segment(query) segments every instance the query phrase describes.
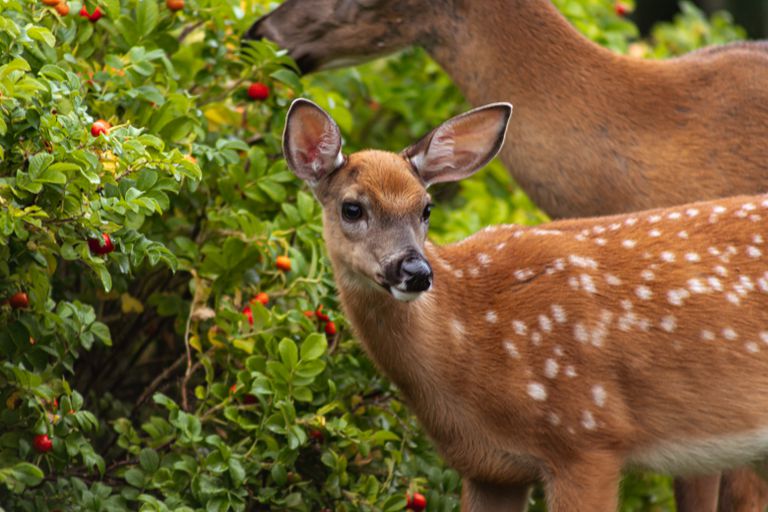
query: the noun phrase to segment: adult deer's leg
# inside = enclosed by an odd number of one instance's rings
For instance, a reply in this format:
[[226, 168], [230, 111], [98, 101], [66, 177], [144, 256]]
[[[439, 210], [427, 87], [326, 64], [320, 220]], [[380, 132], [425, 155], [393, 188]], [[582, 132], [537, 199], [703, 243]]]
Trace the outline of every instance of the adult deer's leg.
[[583, 456], [578, 460], [569, 462], [554, 473], [545, 484], [547, 498], [548, 512], [616, 512], [618, 508], [618, 495], [621, 476], [621, 460], [613, 454], [608, 452], [594, 452]]
[[713, 475], [709, 475], [685, 477], [677, 477], [674, 482], [675, 499], [678, 512], [717, 512], [717, 507], [720, 487], [721, 473]]
[[513, 486], [503, 486], [478, 482], [468, 479], [463, 479], [461, 512], [526, 512], [531, 487], [527, 485]]
[[720, 486], [720, 498], [718, 512], [764, 512], [768, 506], [768, 484], [749, 468], [740, 468], [724, 472]]

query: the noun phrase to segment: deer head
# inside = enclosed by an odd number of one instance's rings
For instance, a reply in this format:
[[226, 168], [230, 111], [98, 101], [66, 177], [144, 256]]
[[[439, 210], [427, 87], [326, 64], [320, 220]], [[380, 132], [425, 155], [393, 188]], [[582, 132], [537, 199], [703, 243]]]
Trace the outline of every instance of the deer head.
[[289, 168], [310, 186], [323, 207], [326, 244], [341, 287], [367, 288], [387, 293], [402, 301], [412, 301], [432, 286], [432, 268], [423, 253], [432, 203], [426, 188], [435, 183], [459, 180], [471, 175], [491, 160], [502, 147], [512, 107], [505, 103], [487, 105], [450, 119], [399, 154], [370, 150], [343, 156], [340, 129], [327, 113], [308, 100], [297, 99], [288, 112], [282, 146]]
[[406, 47], [426, 36], [427, 19], [437, 15], [442, 9], [437, 8], [443, 1], [426, 3], [413, 0], [288, 0], [271, 13], [256, 21], [246, 33], [245, 39], [267, 38], [290, 50], [292, 56], [304, 73], [320, 69], [356, 64]]

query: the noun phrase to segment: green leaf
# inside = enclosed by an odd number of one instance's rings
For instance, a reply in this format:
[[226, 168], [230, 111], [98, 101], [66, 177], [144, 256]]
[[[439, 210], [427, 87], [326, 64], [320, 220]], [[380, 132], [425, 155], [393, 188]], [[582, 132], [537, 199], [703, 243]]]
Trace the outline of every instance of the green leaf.
[[271, 77], [291, 87], [295, 91], [299, 92], [303, 89], [298, 75], [294, 72], [286, 68], [282, 68], [270, 74]]
[[154, 449], [150, 448], [145, 448], [140, 451], [139, 459], [141, 467], [147, 473], [151, 474], [157, 471], [159, 467], [160, 462], [160, 458], [158, 454]]
[[157, 24], [159, 16], [158, 5], [156, 1], [141, 1], [137, 3], [137, 10], [136, 14], [137, 18], [137, 26], [139, 33], [143, 36], [147, 36], [152, 33]]
[[282, 361], [289, 369], [293, 369], [298, 364], [298, 350], [295, 342], [288, 338], [284, 338], [279, 342], [278, 349]]
[[246, 472], [239, 460], [230, 457], [228, 466], [230, 478], [235, 488], [239, 488], [245, 480]]
[[313, 333], [308, 336], [301, 345], [301, 361], [309, 361], [317, 359], [323, 355], [327, 348], [327, 340], [325, 336], [318, 333]]
[[56, 40], [53, 34], [47, 28], [38, 26], [36, 27], [32, 27], [27, 30], [27, 33], [30, 38], [44, 43], [51, 47], [55, 47]]
[[13, 474], [16, 479], [28, 486], [34, 486], [39, 484], [44, 477], [44, 474], [40, 468], [30, 463], [25, 462], [21, 462], [13, 465]]

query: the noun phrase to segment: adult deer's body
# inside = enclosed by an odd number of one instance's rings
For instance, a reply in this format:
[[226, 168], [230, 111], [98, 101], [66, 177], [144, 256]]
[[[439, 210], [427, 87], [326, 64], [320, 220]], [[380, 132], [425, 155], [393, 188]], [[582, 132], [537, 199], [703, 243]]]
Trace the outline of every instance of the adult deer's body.
[[464, 512], [500, 512], [524, 506], [527, 483], [544, 480], [550, 512], [616, 511], [619, 474], [627, 465], [679, 473], [717, 470], [765, 458], [768, 454], [768, 195], [734, 198], [614, 217], [556, 222], [539, 228], [493, 227], [451, 246], [440, 247], [425, 242], [430, 203], [426, 185], [465, 178], [489, 160], [500, 148], [511, 108], [500, 103], [451, 119], [399, 155], [371, 150], [342, 157], [339, 130], [328, 116], [311, 103], [299, 99], [287, 116], [284, 146], [289, 168], [311, 185], [324, 210], [324, 232], [342, 302], [355, 331], [376, 363], [398, 385], [447, 461], [461, 472], [465, 481]]
[[516, 118], [508, 134], [516, 143], [501, 150], [501, 159], [535, 203], [552, 217], [572, 217], [625, 212], [718, 197], [768, 191], [768, 44], [742, 43], [692, 53], [686, 57], [661, 61], [640, 60], [616, 55], [581, 36], [548, 0], [494, 0], [472, 1], [444, 0], [290, 0], [252, 26], [247, 37], [269, 37], [288, 49], [304, 71], [352, 63], [414, 44], [423, 45], [453, 78], [472, 105], [508, 100], [516, 106]]

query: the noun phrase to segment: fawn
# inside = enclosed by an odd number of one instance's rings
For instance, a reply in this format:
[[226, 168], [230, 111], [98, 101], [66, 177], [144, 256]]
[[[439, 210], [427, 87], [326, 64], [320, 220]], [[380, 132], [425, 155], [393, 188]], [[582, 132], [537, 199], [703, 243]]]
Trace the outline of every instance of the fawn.
[[543, 480], [550, 512], [616, 511], [621, 470], [631, 466], [676, 473], [699, 473], [762, 460], [768, 453], [768, 270], [764, 253], [768, 251], [768, 196], [745, 196], [609, 217], [553, 222], [541, 227], [493, 226], [455, 244], [439, 247], [426, 240], [431, 203], [427, 186], [468, 177], [494, 157], [503, 145], [511, 104], [490, 104], [449, 120], [400, 154], [369, 150], [343, 156], [339, 128], [317, 105], [301, 98], [293, 103], [287, 116], [283, 145], [289, 168], [310, 185], [324, 212], [324, 236], [342, 304], [355, 332], [374, 362], [399, 388], [448, 463], [464, 476], [463, 512], [492, 512], [524, 507], [530, 482]]

